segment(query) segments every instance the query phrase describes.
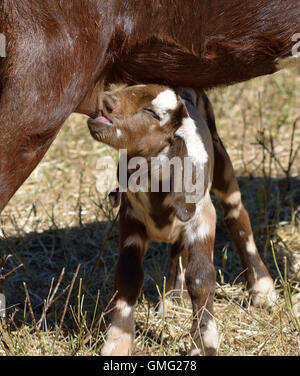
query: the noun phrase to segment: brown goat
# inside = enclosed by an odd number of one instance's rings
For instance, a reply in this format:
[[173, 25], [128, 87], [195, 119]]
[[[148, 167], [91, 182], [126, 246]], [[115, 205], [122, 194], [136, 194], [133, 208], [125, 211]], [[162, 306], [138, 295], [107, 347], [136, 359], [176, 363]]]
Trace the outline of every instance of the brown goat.
[[300, 59], [292, 52], [298, 52], [300, 8], [300, 0], [246, 0], [147, 0], [141, 1], [125, 0], [1, 0], [0, 5], [0, 31], [4, 36], [0, 41], [6, 41], [4, 57], [0, 57], [0, 213], [15, 192], [40, 161], [55, 138], [62, 124], [75, 109], [90, 116], [97, 114], [102, 105], [101, 93], [105, 82], [147, 83], [154, 82], [174, 86], [189, 86], [199, 90], [219, 85], [226, 85], [274, 72], [287, 64], [298, 63]]
[[[273, 303], [276, 298], [273, 282], [258, 253], [256, 248], [248, 215], [242, 204], [240, 191], [233, 170], [232, 165], [224, 147], [217, 134], [213, 111], [207, 96], [203, 93], [197, 94], [191, 89], [180, 89], [180, 96], [173, 90], [164, 86], [150, 84], [129, 87], [104, 96], [104, 105], [99, 117], [88, 121], [90, 132], [97, 141], [103, 142], [117, 149], [126, 149], [130, 161], [119, 169], [119, 181], [126, 168], [129, 177], [120, 184], [120, 190], [113, 193], [110, 198], [114, 206], [120, 205], [120, 253], [115, 273], [116, 302], [111, 324], [102, 355], [127, 355], [131, 353], [134, 337], [134, 305], [142, 289], [144, 276], [142, 261], [150, 240], [172, 243], [171, 262], [167, 280], [167, 291], [174, 290], [184, 278], [192, 302], [193, 312], [193, 322], [191, 331], [192, 343], [191, 355], [203, 354], [212, 355], [216, 353], [218, 338], [213, 309], [216, 275], [213, 263], [213, 258], [216, 218], [215, 210], [210, 198], [210, 189], [214, 190], [224, 209], [224, 221], [237, 248], [242, 262], [248, 287], [251, 291], [253, 305], [261, 306]], [[176, 178], [186, 183], [186, 159], [190, 159], [192, 167], [190, 177], [194, 189], [188, 190], [185, 184], [178, 186], [175, 182]], [[179, 273], [178, 260], [182, 254], [187, 254], [184, 258], [184, 277]], [[173, 164], [174, 158], [181, 162], [178, 171]], [[142, 173], [137, 174], [137, 165], [142, 166]], [[154, 182], [159, 189], [153, 192]], [[164, 168], [168, 170], [170, 174], [163, 174]], [[162, 170], [153, 175], [159, 166]], [[140, 184], [143, 179], [146, 185]]]

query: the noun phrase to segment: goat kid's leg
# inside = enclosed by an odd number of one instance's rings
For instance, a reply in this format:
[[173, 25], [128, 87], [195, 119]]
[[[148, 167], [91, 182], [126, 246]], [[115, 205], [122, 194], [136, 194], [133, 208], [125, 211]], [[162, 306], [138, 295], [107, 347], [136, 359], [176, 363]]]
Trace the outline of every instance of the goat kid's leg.
[[230, 159], [221, 141], [214, 140], [216, 167], [212, 190], [218, 198], [224, 210], [224, 222], [238, 252], [242, 265], [247, 286], [251, 295], [251, 301], [254, 306], [261, 307], [266, 307], [272, 305], [276, 300], [276, 295], [273, 281], [259, 254], [255, 243], [249, 216], [241, 200], [241, 194]]
[[247, 287], [251, 294], [251, 301], [253, 305], [261, 307], [268, 306], [274, 303], [276, 299], [276, 295], [273, 281], [259, 255], [254, 239], [250, 220], [241, 200], [241, 194], [230, 158], [217, 132], [214, 114], [212, 106], [206, 94], [202, 92], [198, 97], [198, 109], [206, 119], [213, 139], [215, 162], [212, 189], [219, 200], [224, 210], [224, 222], [238, 252], [244, 272]]
[[259, 254], [255, 243], [250, 221], [248, 214], [241, 200], [241, 194], [236, 179], [232, 176], [232, 181], [226, 191], [215, 189], [213, 190], [222, 205], [224, 212], [224, 222], [229, 233], [238, 251], [244, 272], [244, 276], [246, 283], [251, 295], [251, 303], [257, 307], [266, 307], [272, 305], [276, 300], [276, 294], [273, 281]]
[[116, 290], [115, 306], [112, 317], [112, 322], [107, 334], [107, 339], [102, 351], [102, 355], [107, 356], [124, 356], [131, 355], [133, 344], [135, 331], [134, 324], [134, 306], [143, 286], [144, 274], [142, 265], [144, 254], [147, 248], [148, 240], [144, 225], [130, 216], [130, 208], [127, 208], [127, 214], [122, 206], [120, 212], [120, 253], [115, 272], [115, 292]]
[[188, 252], [183, 248], [181, 243], [178, 242], [171, 246], [171, 260], [167, 278], [166, 283], [166, 293], [174, 291], [173, 297], [179, 297], [184, 289], [186, 289], [185, 280], [185, 274], [188, 261]]
[[216, 281], [216, 274], [213, 262], [213, 257], [215, 233], [216, 215], [213, 205], [210, 199], [202, 210], [199, 220], [191, 223], [187, 229], [184, 242], [189, 255], [187, 267], [185, 274], [185, 279], [188, 291], [192, 302], [193, 314], [193, 319], [191, 331], [192, 343], [191, 355], [215, 355], [218, 343], [218, 335], [217, 328], [214, 316], [213, 303]]
[[180, 239], [171, 246], [170, 258], [171, 258], [167, 277], [166, 281], [165, 296], [165, 300], [160, 299], [159, 307], [157, 313], [161, 316], [168, 311], [171, 305], [173, 299], [179, 299], [182, 295], [184, 290], [186, 290], [185, 278], [185, 274], [188, 257], [188, 253], [184, 249], [181, 237]]

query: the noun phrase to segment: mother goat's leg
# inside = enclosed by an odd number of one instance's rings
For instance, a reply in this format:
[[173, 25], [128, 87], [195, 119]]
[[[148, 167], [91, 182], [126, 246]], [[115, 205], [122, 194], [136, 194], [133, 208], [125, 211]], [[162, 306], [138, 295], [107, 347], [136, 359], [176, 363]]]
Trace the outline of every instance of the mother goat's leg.
[[[59, 131], [60, 126], [69, 114], [67, 110], [63, 110], [63, 105], [60, 106], [60, 112], [59, 116], [53, 114], [48, 111], [46, 103], [36, 108], [32, 107], [28, 108], [28, 102], [17, 96], [14, 99], [14, 89], [4, 87], [0, 105], [0, 205], [0, 213], [16, 191], [27, 178], [43, 157]], [[30, 96], [31, 87], [29, 85], [27, 93], [22, 94]]]
[[[70, 114], [72, 106], [68, 97], [58, 103], [55, 109], [50, 109], [47, 102], [40, 103], [38, 108], [32, 109], [30, 113], [25, 102], [18, 98], [12, 99], [13, 103], [12, 105], [0, 103], [0, 213], [16, 191], [28, 177], [41, 160], [54, 140], [61, 126]], [[11, 107], [16, 107], [18, 111], [13, 113]], [[76, 97], [80, 100], [79, 95], [73, 96], [73, 102]], [[27, 90], [30, 91], [30, 86]]]
[[[94, 50], [91, 59], [83, 58], [83, 54], [88, 54], [87, 49], [80, 49], [76, 50], [64, 40], [58, 40], [52, 45], [43, 40], [42, 35], [39, 43], [31, 39], [31, 33], [28, 33], [27, 47], [23, 48], [21, 37], [17, 35], [12, 43], [8, 44], [7, 57], [0, 60], [0, 213], [15, 192], [27, 178], [43, 157], [66, 119], [82, 102], [89, 89], [93, 92], [95, 78], [102, 69], [101, 63], [105, 50], [96, 52]], [[85, 102], [84, 112], [92, 111]], [[58, 54], [56, 48], [61, 49], [64, 53]], [[7, 40], [13, 38], [7, 34]], [[98, 88], [95, 93], [99, 96]], [[91, 102], [93, 96], [89, 96]], [[27, 38], [27, 33], [23, 38]]]

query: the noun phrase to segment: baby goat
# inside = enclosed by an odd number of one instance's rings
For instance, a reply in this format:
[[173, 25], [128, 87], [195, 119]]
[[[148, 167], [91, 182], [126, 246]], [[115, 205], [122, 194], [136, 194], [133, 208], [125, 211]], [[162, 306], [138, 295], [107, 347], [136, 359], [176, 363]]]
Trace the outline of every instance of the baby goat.
[[[193, 319], [191, 332], [192, 342], [191, 355], [214, 355], [217, 349], [218, 337], [213, 308], [216, 278], [213, 259], [216, 218], [216, 213], [210, 197], [210, 190], [213, 189], [224, 208], [225, 223], [239, 252], [246, 275], [246, 281], [252, 293], [253, 305], [263, 305], [268, 301], [272, 302], [276, 298], [272, 280], [260, 258], [255, 245], [248, 215], [242, 204], [240, 192], [230, 160], [216, 130], [212, 108], [204, 92], [198, 95], [192, 89], [181, 89], [179, 94], [168, 87], [150, 84], [129, 87], [105, 96], [103, 113], [99, 117], [88, 121], [90, 132], [95, 139], [117, 149], [125, 149], [129, 161], [127, 170], [128, 178], [125, 183], [129, 188], [125, 191], [123, 181], [120, 186], [123, 192], [116, 191], [109, 197], [114, 206], [120, 205], [120, 253], [115, 273], [116, 304], [106, 342], [102, 351], [102, 355], [127, 355], [131, 353], [134, 337], [134, 306], [143, 286], [144, 275], [142, 261], [150, 240], [171, 243], [171, 263], [167, 280], [167, 291], [174, 289], [180, 279], [178, 264], [179, 257], [183, 252], [188, 254], [184, 276], [188, 292], [192, 301]], [[135, 181], [138, 164], [143, 172]], [[147, 189], [140, 184], [143, 179], [147, 184]], [[159, 187], [155, 192], [148, 187]]]

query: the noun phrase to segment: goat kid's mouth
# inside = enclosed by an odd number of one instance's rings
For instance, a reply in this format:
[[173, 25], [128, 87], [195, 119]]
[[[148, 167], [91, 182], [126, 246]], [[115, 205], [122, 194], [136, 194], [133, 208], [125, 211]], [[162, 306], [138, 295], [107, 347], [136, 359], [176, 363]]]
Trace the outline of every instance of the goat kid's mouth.
[[88, 123], [96, 126], [97, 124], [100, 125], [113, 126], [113, 122], [107, 117], [101, 114], [101, 115], [95, 118], [90, 118], [88, 121]]
[[88, 127], [91, 135], [96, 141], [104, 143], [113, 147], [116, 147], [116, 141], [118, 138], [117, 129], [114, 124], [112, 120], [110, 120], [107, 115], [102, 113], [97, 116], [98, 117], [88, 119]]
[[88, 121], [88, 127], [93, 137], [98, 140], [101, 141], [101, 140], [105, 134], [110, 133], [114, 129], [113, 126], [113, 122], [107, 117], [102, 114], [99, 114], [101, 115], [94, 118], [89, 118]]

